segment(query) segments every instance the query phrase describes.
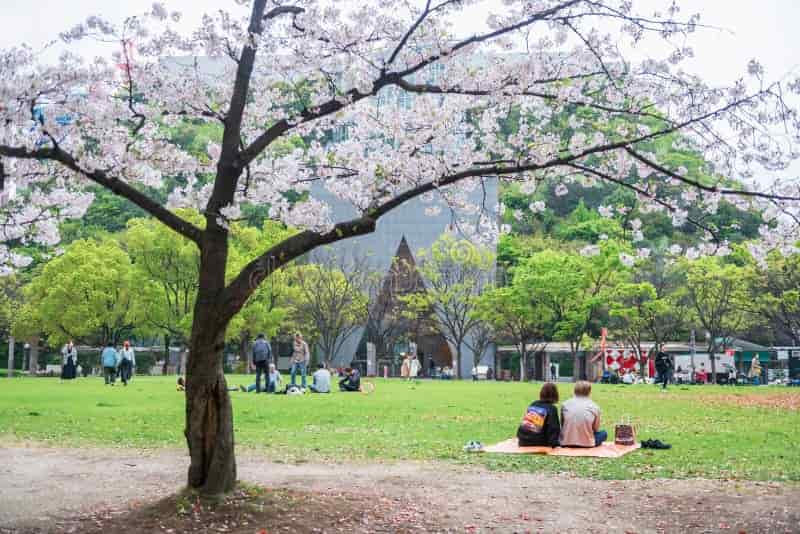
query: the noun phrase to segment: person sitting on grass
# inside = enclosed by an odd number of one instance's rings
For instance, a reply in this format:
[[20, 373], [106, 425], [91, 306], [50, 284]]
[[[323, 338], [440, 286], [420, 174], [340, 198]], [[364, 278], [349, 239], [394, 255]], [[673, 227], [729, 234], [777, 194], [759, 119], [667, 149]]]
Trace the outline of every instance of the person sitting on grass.
[[267, 393], [276, 393], [282, 380], [280, 372], [276, 368], [275, 364], [269, 364], [269, 372], [267, 384]]
[[179, 376], [177, 380], [176, 389], [176, 391], [181, 392], [185, 391], [185, 381], [183, 377]]
[[[281, 376], [279, 371], [277, 371], [275, 364], [270, 363], [268, 367], [269, 371], [265, 378], [266, 384], [265, 393], [276, 393], [281, 382]], [[239, 389], [243, 392], [251, 392], [255, 391], [258, 392], [258, 382], [245, 387], [244, 385], [239, 385]]]
[[360, 391], [360, 372], [355, 368], [347, 370], [346, 375], [339, 383], [340, 391], [345, 392], [356, 392]]
[[608, 437], [607, 432], [600, 429], [601, 413], [600, 408], [589, 398], [591, 391], [591, 384], [586, 381], [577, 381], [574, 387], [574, 397], [563, 403], [561, 410], [561, 418], [562, 424], [559, 442], [564, 447], [593, 447], [600, 446]]
[[560, 426], [558, 412], [555, 406], [559, 399], [558, 388], [552, 383], [548, 382], [543, 385], [539, 394], [539, 399], [530, 404], [524, 417], [518, 428], [517, 435], [519, 446], [542, 446], [557, 447], [559, 443]]
[[627, 385], [634, 384], [635, 380], [634, 376], [631, 370], [629, 369], [624, 372], [625, 373], [622, 378], [622, 383]]
[[331, 377], [330, 372], [326, 369], [324, 364], [320, 363], [317, 370], [312, 376], [312, 383], [310, 387], [310, 391], [318, 393], [330, 393]]

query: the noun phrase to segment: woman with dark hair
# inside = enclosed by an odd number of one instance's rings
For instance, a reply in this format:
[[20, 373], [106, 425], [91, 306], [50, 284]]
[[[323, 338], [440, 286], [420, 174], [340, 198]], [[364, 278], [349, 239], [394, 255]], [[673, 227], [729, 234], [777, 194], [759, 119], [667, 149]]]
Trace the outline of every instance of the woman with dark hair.
[[557, 409], [555, 405], [559, 399], [558, 389], [554, 383], [547, 382], [540, 389], [539, 399], [530, 404], [517, 432], [519, 446], [546, 446], [555, 447], [559, 445], [560, 423]]
[[70, 380], [76, 378], [77, 364], [77, 360], [78, 354], [72, 340], [69, 340], [68, 344], [62, 349], [62, 367], [61, 380]]

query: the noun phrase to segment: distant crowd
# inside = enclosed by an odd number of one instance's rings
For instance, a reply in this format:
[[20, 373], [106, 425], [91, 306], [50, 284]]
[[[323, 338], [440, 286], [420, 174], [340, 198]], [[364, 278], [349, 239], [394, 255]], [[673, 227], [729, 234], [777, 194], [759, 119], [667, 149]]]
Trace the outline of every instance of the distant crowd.
[[[302, 394], [306, 392], [319, 393], [331, 393], [332, 373], [324, 364], [320, 363], [315, 372], [311, 376], [311, 385], [307, 384], [307, 377], [310, 361], [310, 350], [301, 333], [297, 332], [294, 336], [293, 347], [291, 358], [290, 383], [281, 388], [281, 376], [274, 363], [272, 347], [264, 334], [259, 334], [253, 344], [251, 355], [251, 359], [248, 363], [249, 368], [255, 371], [255, 382], [249, 386], [241, 385], [237, 388], [243, 392], [268, 393]], [[358, 369], [351, 368], [337, 370], [339, 390], [343, 392], [356, 392], [361, 391], [361, 378]]]
[[[113, 342], [109, 342], [103, 349], [100, 356], [100, 363], [103, 370], [103, 374], [106, 385], [114, 386], [118, 377], [126, 387], [132, 378], [136, 363], [135, 352], [129, 340], [125, 340], [121, 348], [116, 348]], [[62, 359], [61, 380], [71, 380], [76, 378], [78, 374], [78, 353], [73, 341], [69, 340], [62, 350]], [[84, 377], [87, 371], [82, 369]]]

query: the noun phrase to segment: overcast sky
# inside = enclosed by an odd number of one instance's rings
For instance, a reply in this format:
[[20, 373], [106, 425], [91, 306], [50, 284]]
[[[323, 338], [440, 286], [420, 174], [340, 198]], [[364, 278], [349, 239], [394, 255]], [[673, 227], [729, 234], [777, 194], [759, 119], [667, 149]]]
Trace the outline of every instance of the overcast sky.
[[[682, 16], [699, 11], [702, 23], [720, 27], [724, 30], [703, 30], [692, 38], [697, 57], [689, 67], [711, 82], [728, 83], [741, 76], [749, 59], [758, 58], [767, 68], [768, 79], [780, 78], [790, 71], [800, 72], [800, 32], [797, 25], [800, 20], [800, 0], [683, 0], [678, 3], [683, 6]], [[153, 0], [129, 0], [121, 1], [97, 0], [0, 0], [0, 46], [5, 47], [26, 42], [35, 48], [57, 37], [59, 32], [85, 19], [88, 15], [99, 14], [112, 21], [120, 21], [127, 15], [136, 14], [149, 10]], [[164, 2], [168, 9], [181, 11], [184, 15], [183, 23], [187, 30], [194, 27], [202, 14], [230, 4], [236, 10], [232, 0], [172, 0]], [[471, 10], [457, 21], [464, 33], [478, 31], [482, 25], [485, 16], [481, 10]], [[656, 9], [663, 9], [671, 0], [636, 0], [635, 4], [643, 6], [642, 12], [649, 14]], [[501, 6], [500, 0], [485, 2]]]

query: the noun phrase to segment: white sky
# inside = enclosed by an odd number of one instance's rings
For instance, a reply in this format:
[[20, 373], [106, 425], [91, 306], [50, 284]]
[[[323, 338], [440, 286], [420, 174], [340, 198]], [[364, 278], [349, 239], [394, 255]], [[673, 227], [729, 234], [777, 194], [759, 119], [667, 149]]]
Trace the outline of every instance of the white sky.
[[[698, 75], [712, 85], [729, 85], [745, 74], [747, 62], [755, 57], [765, 66], [767, 82], [800, 75], [800, 32], [797, 25], [800, 20], [800, 0], [677, 0], [682, 9], [679, 18], [686, 18], [695, 12], [701, 15], [700, 23], [720, 29], [700, 29], [688, 42], [694, 48], [695, 58], [683, 64], [683, 68]], [[56, 39], [59, 33], [84, 20], [90, 15], [99, 15], [113, 22], [120, 22], [127, 16], [140, 14], [150, 10], [153, 0], [0, 0], [0, 48], [26, 43], [37, 49], [49, 41]], [[203, 15], [222, 8], [234, 12], [244, 10], [231, 0], [164, 0], [167, 9], [180, 11], [183, 15], [181, 25], [187, 33], [195, 28]], [[498, 12], [502, 9], [502, 0], [483, 0], [482, 4], [467, 11], [456, 19], [458, 34], [469, 34], [482, 31], [489, 7]], [[638, 13], [649, 16], [656, 10], [664, 12], [672, 0], [633, 0]], [[665, 48], [656, 44], [654, 48], [640, 47], [632, 58], [651, 55], [659, 59], [665, 57]], [[87, 55], [109, 55], [112, 49], [85, 42], [80, 50]], [[800, 161], [796, 161], [783, 176], [800, 176]], [[54, 50], [47, 55], [56, 57]]]
[[[800, 72], [800, 32], [797, 28], [800, 20], [800, 0], [679, 0], [684, 17], [695, 12], [701, 13], [701, 22], [723, 30], [703, 30], [694, 36], [692, 42], [696, 51], [696, 59], [689, 64], [690, 69], [712, 83], [728, 84], [743, 74], [747, 63], [752, 58], [758, 58], [767, 68], [767, 78], [773, 80], [781, 78], [790, 71]], [[57, 38], [58, 33], [94, 14], [98, 14], [112, 21], [120, 21], [126, 16], [150, 10], [153, 0], [0, 0], [0, 48], [26, 42], [36, 48], [48, 41]], [[166, 0], [166, 8], [184, 13], [183, 24], [187, 30], [193, 29], [203, 13], [229, 6], [231, 10], [240, 9], [230, 0]], [[482, 27], [483, 13], [474, 9], [462, 16], [458, 22], [464, 33], [474, 32]], [[635, 0], [641, 12], [648, 15], [657, 9], [663, 10], [671, 0]], [[486, 0], [486, 4], [502, 7], [500, 0]]]

